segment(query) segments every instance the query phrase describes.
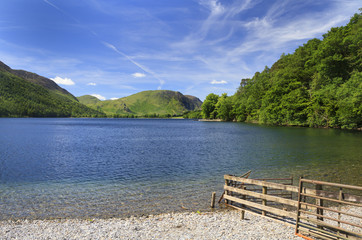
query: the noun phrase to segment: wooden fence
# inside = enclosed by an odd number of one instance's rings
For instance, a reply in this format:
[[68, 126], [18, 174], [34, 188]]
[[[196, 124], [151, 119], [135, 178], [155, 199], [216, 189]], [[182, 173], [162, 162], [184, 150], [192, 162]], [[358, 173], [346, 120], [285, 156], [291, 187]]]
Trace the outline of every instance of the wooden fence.
[[[328, 189], [324, 190], [321, 186], [320, 182], [313, 187], [309, 188], [303, 186], [303, 183], [316, 183], [316, 181], [301, 179], [299, 186], [293, 186], [292, 178], [266, 179], [251, 179], [229, 175], [225, 175], [224, 198], [227, 205], [241, 210], [241, 217], [244, 218], [245, 211], [250, 213], [259, 215], [281, 221], [286, 224], [296, 226], [296, 234], [308, 238], [302, 234], [306, 234], [321, 238], [327, 233], [319, 234], [317, 232], [338, 230], [338, 237], [343, 238], [349, 239], [360, 236], [358, 232], [346, 230], [340, 226], [341, 223], [347, 224], [340, 216], [344, 214], [362, 219], [362, 216], [354, 214], [348, 214], [341, 209], [342, 204], [348, 204], [357, 207], [361, 207], [362, 197], [348, 192], [333, 192]], [[331, 220], [329, 216], [325, 216], [324, 212], [331, 209], [324, 204], [328, 200], [338, 204], [339, 210], [334, 210], [335, 213], [339, 214], [338, 220], [339, 224], [336, 228], [331, 228], [330, 223], [325, 223], [322, 218]], [[360, 224], [352, 223], [352, 226], [361, 229]], [[352, 186], [354, 190], [362, 191], [361, 187]], [[316, 220], [309, 217], [303, 215], [308, 214], [315, 216]], [[337, 184], [337, 186], [346, 188], [348, 185]], [[348, 234], [341, 237], [341, 233]], [[327, 183], [329, 187], [333, 183]], [[337, 239], [335, 238], [325, 238], [328, 239]], [[314, 198], [314, 201], [309, 198]], [[317, 226], [312, 225], [317, 223]]]
[[[298, 192], [298, 187], [291, 185], [292, 181], [292, 178], [282, 179], [250, 179], [237, 177], [229, 175], [224, 175], [225, 183], [224, 189], [225, 193], [224, 198], [227, 205], [231, 207], [236, 208], [242, 211], [242, 218], [245, 211], [254, 214], [259, 214], [263, 216], [266, 216], [281, 220], [286, 223], [294, 226], [294, 220], [296, 217], [296, 210], [298, 206], [298, 201], [291, 199], [294, 192], [295, 196]], [[286, 183], [277, 183], [286, 180]]]
[[[303, 237], [307, 234], [322, 239], [362, 239], [362, 197], [347, 192], [349, 191], [362, 193], [362, 187], [311, 180], [305, 179], [300, 179], [299, 185], [298, 202], [296, 225], [296, 234]], [[318, 189], [313, 193], [308, 193], [304, 191], [307, 184]], [[301, 208], [302, 204], [316, 209], [316, 211], [307, 211]], [[342, 210], [342, 206], [353, 206], [353, 208], [344, 207]], [[352, 209], [356, 210], [351, 212]], [[328, 190], [322, 190], [326, 188]]]

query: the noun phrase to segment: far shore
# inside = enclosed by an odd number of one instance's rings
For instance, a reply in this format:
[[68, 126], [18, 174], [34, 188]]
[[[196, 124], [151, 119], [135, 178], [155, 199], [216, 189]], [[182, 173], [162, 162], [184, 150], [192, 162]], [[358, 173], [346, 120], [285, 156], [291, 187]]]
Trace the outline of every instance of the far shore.
[[221, 122], [224, 120], [218, 119], [198, 119], [198, 121], [207, 122]]

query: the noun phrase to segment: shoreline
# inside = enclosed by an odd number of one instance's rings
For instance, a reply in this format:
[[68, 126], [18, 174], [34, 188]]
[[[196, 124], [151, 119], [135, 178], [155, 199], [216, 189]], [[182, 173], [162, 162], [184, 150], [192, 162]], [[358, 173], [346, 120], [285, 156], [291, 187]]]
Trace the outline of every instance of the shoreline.
[[246, 213], [246, 219], [241, 220], [239, 210], [227, 210], [211, 212], [194, 212], [168, 213], [139, 217], [100, 219], [87, 219], [89, 220], [75, 219], [39, 220], [20, 220], [14, 221], [8, 220], [0, 221], [0, 239], [303, 239], [294, 235], [294, 228], [265, 218]]
[[[246, 212], [244, 221], [241, 218], [240, 211], [228, 208], [223, 210], [203, 212], [192, 212], [164, 213], [139, 217], [132, 216], [125, 218], [91, 219], [67, 219], [41, 220], [4, 220], [0, 221], [0, 239], [111, 239], [294, 239], [304, 239], [295, 235], [295, 227], [285, 224], [286, 222], [273, 220], [268, 218]], [[361, 208], [355, 207], [344, 207], [344, 211], [357, 215], [361, 213]], [[357, 224], [359, 220], [352, 217], [344, 216], [343, 218]], [[361, 233], [362, 229], [350, 226], [345, 229]], [[326, 216], [336, 217], [327, 212]]]

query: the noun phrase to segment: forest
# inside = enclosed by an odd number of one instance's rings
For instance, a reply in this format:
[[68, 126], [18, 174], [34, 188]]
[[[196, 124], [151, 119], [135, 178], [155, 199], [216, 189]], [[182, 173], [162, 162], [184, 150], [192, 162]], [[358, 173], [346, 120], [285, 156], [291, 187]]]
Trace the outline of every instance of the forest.
[[323, 35], [323, 39], [312, 39], [298, 48], [291, 54], [284, 54], [271, 67], [267, 67], [261, 72], [256, 72], [252, 78], [242, 79], [239, 87], [233, 96], [209, 94], [203, 103], [201, 113], [192, 113], [197, 117], [201, 117], [209, 119], [221, 119], [225, 121], [254, 122], [263, 124], [297, 126], [320, 127], [351, 129], [362, 128], [362, 20], [361, 13], [354, 15], [346, 26], [332, 28], [329, 32]]

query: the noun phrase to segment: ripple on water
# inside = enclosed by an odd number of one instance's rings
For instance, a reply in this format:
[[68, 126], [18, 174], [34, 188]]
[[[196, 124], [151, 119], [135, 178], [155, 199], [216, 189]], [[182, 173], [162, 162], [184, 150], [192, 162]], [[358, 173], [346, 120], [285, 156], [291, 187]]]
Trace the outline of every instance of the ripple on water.
[[283, 128], [234, 123], [210, 122], [198, 122], [186, 120], [104, 119], [0, 119], [1, 132], [0, 141], [0, 219], [37, 218], [62, 218], [121, 217], [133, 215], [153, 214], [163, 212], [209, 210], [210, 193], [215, 191], [219, 197], [223, 190], [223, 174], [231, 174], [240, 175], [249, 170], [253, 170], [252, 177], [281, 177], [292, 176], [296, 179], [300, 176], [328, 181], [359, 185], [361, 181], [362, 133], [329, 129]]

